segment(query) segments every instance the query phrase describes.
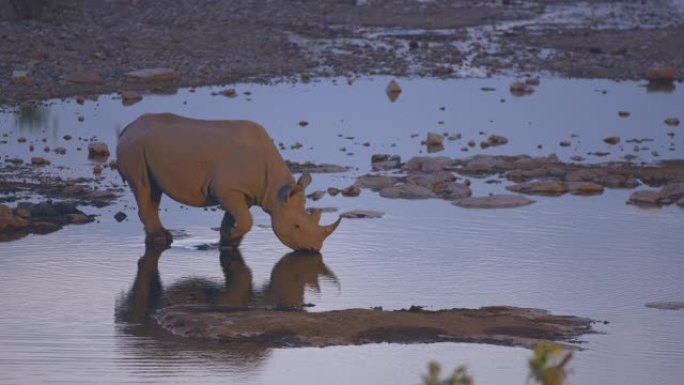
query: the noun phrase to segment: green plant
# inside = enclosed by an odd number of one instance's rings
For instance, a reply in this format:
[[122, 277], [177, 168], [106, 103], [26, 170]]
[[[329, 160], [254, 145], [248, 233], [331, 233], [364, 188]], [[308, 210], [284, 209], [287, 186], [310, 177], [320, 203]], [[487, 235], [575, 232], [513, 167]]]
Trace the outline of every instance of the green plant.
[[[563, 385], [564, 381], [567, 376], [566, 366], [573, 356], [572, 352], [567, 352], [561, 345], [549, 343], [540, 343], [535, 345], [533, 355], [529, 361], [530, 374], [527, 380], [532, 379], [536, 382], [542, 385]], [[445, 379], [440, 379], [441, 367], [439, 363], [433, 361], [428, 364], [428, 375], [422, 375], [423, 385], [474, 385], [473, 378], [468, 374], [465, 366], [458, 366], [451, 376]]]

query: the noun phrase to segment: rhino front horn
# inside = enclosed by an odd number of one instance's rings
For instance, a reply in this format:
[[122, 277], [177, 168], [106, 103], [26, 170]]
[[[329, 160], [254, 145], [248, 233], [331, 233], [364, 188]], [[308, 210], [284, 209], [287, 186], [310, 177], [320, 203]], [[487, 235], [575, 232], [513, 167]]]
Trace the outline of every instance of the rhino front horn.
[[342, 218], [338, 216], [338, 220], [331, 224], [326, 226], [322, 226], [325, 237], [329, 236], [338, 226], [340, 223]]

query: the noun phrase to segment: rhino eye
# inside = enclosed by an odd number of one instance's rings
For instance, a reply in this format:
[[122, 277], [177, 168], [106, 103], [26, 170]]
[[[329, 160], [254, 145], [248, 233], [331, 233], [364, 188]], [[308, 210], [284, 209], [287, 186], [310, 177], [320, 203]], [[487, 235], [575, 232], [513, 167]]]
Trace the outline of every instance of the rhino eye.
[[295, 224], [295, 228], [298, 229], [300, 228], [300, 225], [299, 224]]

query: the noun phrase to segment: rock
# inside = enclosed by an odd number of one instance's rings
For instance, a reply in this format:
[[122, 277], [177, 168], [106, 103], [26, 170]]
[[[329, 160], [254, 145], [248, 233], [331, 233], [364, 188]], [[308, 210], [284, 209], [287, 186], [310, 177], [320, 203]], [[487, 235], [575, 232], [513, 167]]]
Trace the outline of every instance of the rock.
[[342, 213], [340, 216], [343, 218], [355, 219], [362, 218], [381, 218], [385, 215], [383, 212], [371, 210], [355, 210]]
[[566, 140], [559, 142], [559, 145], [563, 147], [567, 147], [571, 146], [571, 142]]
[[62, 228], [59, 224], [50, 222], [39, 221], [37, 222], [31, 222], [30, 224], [31, 232], [38, 234], [48, 234], [59, 230]]
[[340, 192], [340, 190], [336, 188], [332, 187], [329, 187], [327, 190], [328, 194], [333, 197], [339, 194]]
[[680, 120], [679, 119], [675, 117], [671, 117], [664, 120], [664, 122], [666, 125], [673, 126], [677, 126], [680, 124]]
[[432, 191], [440, 197], [440, 198], [451, 201], [461, 199], [472, 196], [472, 191], [468, 185], [464, 183], [457, 183], [451, 182], [449, 183], [445, 183], [439, 184], [433, 187]]
[[42, 166], [49, 165], [51, 162], [48, 160], [44, 158], [40, 157], [32, 157], [31, 160], [31, 164], [35, 166]]
[[30, 84], [32, 80], [30, 76], [28, 71], [22, 70], [14, 70], [12, 73], [12, 81], [17, 85], [26, 85]]
[[310, 124], [306, 121], [302, 120], [298, 122], [298, 125], [301, 127], [305, 127], [309, 125]]
[[452, 203], [455, 205], [467, 208], [511, 208], [523, 206], [535, 203], [535, 201], [521, 195], [505, 194], [496, 194], [498, 195], [493, 195], [481, 197], [473, 197], [462, 199]]
[[335, 173], [346, 172], [351, 168], [332, 164], [327, 164], [323, 163], [318, 165], [310, 162], [300, 163], [286, 161], [286, 163], [290, 169], [292, 173], [301, 173], [305, 172], [314, 173]]
[[13, 214], [12, 209], [9, 207], [3, 204], [0, 204], [0, 216], [14, 215]]
[[525, 81], [525, 83], [533, 86], [538, 86], [540, 83], [540, 78], [536, 77], [534, 78], [527, 78]]
[[671, 83], [677, 80], [677, 69], [670, 67], [652, 67], [647, 69], [646, 74], [646, 79], [651, 82], [656, 83]]
[[408, 184], [404, 184], [395, 186], [387, 187], [381, 190], [379, 194], [383, 197], [393, 199], [423, 199], [436, 198], [436, 195], [429, 189], [425, 187], [417, 185]]
[[124, 213], [120, 211], [114, 215], [114, 219], [118, 222], [121, 222], [127, 218], [127, 215]]
[[103, 168], [102, 166], [98, 164], [93, 167], [93, 173], [97, 175], [101, 174], [103, 170]]
[[232, 88], [229, 88], [219, 93], [227, 97], [233, 98], [238, 96], [236, 90]]
[[27, 208], [23, 208], [17, 207], [14, 211], [14, 215], [26, 219], [31, 218], [31, 212]]
[[10, 232], [19, 230], [27, 228], [29, 226], [30, 222], [18, 216], [12, 215], [10, 211], [10, 213], [6, 215], [0, 214], [0, 232]]
[[94, 143], [89, 143], [88, 147], [89, 159], [106, 160], [110, 154], [109, 149], [106, 143], [102, 142], [92, 142]]
[[643, 190], [639, 191], [636, 191], [631, 194], [627, 202], [629, 204], [640, 206], [657, 206], [663, 203], [664, 196], [660, 192], [656, 191], [650, 191]]
[[428, 146], [437, 146], [442, 145], [442, 144], [444, 140], [444, 136], [438, 133], [430, 132], [428, 132], [427, 135], [426, 140], [421, 143]]
[[443, 170], [454, 165], [454, 161], [450, 158], [446, 157], [414, 157], [409, 160], [403, 167], [404, 170], [409, 172], [413, 171], [434, 172]]
[[317, 201], [324, 197], [326, 193], [324, 190], [317, 190], [312, 193], [307, 195], [307, 197], [312, 199], [313, 201]]
[[532, 85], [525, 82], [515, 82], [511, 84], [509, 88], [511, 93], [519, 96], [533, 93], [534, 92], [534, 88]]
[[490, 135], [486, 142], [488, 146], [497, 146], [504, 145], [508, 143], [508, 138], [498, 135]]
[[619, 111], [618, 114], [618, 116], [623, 117], [628, 117], [632, 114], [628, 111]]
[[79, 185], [69, 185], [64, 187], [61, 191], [63, 195], [70, 196], [75, 196], [83, 194], [89, 192], [89, 191], [90, 190], [83, 186]]
[[677, 201], [684, 198], [684, 182], [677, 183], [670, 183], [664, 186], [660, 191], [661, 194], [669, 200], [673, 202]]
[[146, 82], [169, 81], [175, 81], [180, 78], [179, 74], [173, 70], [168, 68], [146, 68], [128, 72], [125, 75], [128, 80]]
[[122, 104], [126, 106], [135, 104], [143, 99], [142, 95], [136, 91], [130, 90], [126, 90], [128, 91], [122, 91], [120, 94], [122, 100]]
[[498, 157], [489, 155], [477, 155], [467, 160], [465, 165], [461, 168], [460, 172], [467, 174], [487, 174], [495, 172], [500, 166], [504, 163], [502, 159]]
[[67, 214], [68, 222], [71, 224], [82, 224], [89, 223], [93, 221], [93, 219], [92, 219], [86, 215], [81, 213], [75, 213], [73, 214]]
[[680, 310], [684, 309], [684, 301], [669, 301], [667, 302], [650, 302], [645, 304], [646, 307], [651, 308], [663, 310]]
[[388, 97], [392, 102], [396, 101], [402, 91], [402, 90], [398, 83], [394, 80], [392, 80], [388, 85], [386, 88], [386, 93]]
[[354, 185], [353, 185], [341, 190], [341, 194], [344, 196], [349, 197], [356, 197], [360, 195], [361, 191], [361, 190], [358, 186]]
[[557, 181], [539, 181], [535, 182], [530, 182], [514, 184], [506, 187], [507, 190], [520, 193], [542, 195], [561, 195], [568, 192], [568, 187], [565, 183]]
[[409, 175], [406, 179], [407, 183], [421, 186], [426, 187], [432, 190], [436, 185], [444, 183], [448, 183], [456, 180], [456, 178], [451, 172], [445, 171], [439, 171], [435, 173], [414, 173]]
[[611, 136], [603, 139], [604, 142], [613, 145], [617, 144], [620, 142], [620, 138], [616, 136]]
[[604, 193], [604, 187], [600, 184], [589, 182], [570, 182], [566, 184], [570, 193], [574, 195], [596, 195]]
[[22, 136], [18, 138], [17, 141], [19, 143], [25, 143], [27, 140], [27, 138]]
[[373, 154], [371, 158], [372, 170], [389, 170], [399, 168], [401, 165], [401, 159], [399, 155], [381, 154]]
[[53, 150], [56, 154], [62, 155], [66, 154], [66, 148], [62, 147], [58, 147]]
[[88, 72], [86, 73], [81, 73], [69, 75], [65, 79], [66, 82], [80, 84], [100, 84], [104, 82], [104, 80], [100, 74], [96, 72]]
[[384, 188], [389, 187], [399, 182], [401, 178], [389, 176], [375, 175], [364, 175], [358, 177], [355, 184], [361, 188], [369, 188], [375, 190], [379, 190]]

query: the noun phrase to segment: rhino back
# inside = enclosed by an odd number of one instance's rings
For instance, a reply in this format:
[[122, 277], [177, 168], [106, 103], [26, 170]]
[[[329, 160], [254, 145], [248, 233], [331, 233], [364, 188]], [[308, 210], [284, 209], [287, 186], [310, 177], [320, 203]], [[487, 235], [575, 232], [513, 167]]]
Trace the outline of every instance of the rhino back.
[[144, 165], [138, 165], [148, 169], [151, 177], [161, 190], [177, 201], [194, 206], [204, 206], [218, 203], [211, 193], [212, 189], [241, 191], [249, 197], [256, 198], [265, 188], [265, 176], [269, 162], [283, 162], [265, 130], [258, 124], [248, 121], [214, 121], [190, 119], [171, 114], [149, 114], [143, 116], [127, 127], [121, 135], [117, 152], [121, 162], [126, 162], [126, 158], [135, 159], [132, 153], [142, 153], [144, 157]]

